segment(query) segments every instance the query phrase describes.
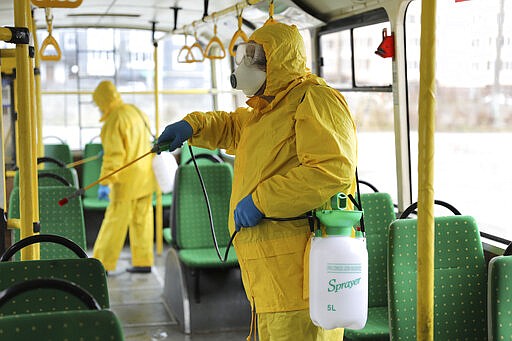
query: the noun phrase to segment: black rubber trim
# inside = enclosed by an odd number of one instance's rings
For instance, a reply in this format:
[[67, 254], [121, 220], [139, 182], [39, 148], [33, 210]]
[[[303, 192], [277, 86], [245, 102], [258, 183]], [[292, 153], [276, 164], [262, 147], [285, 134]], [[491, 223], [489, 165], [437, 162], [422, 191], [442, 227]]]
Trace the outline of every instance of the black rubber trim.
[[8, 248], [0, 258], [0, 262], [9, 261], [14, 254], [25, 247], [36, 243], [49, 242], [59, 244], [64, 246], [75, 253], [79, 258], [88, 258], [87, 254], [81, 247], [71, 240], [64, 237], [58, 235], [48, 234], [40, 234], [27, 237], [17, 242]]
[[54, 163], [58, 165], [59, 167], [64, 168], [66, 167], [65, 163], [64, 163], [61, 161], [52, 157], [44, 156], [45, 157], [41, 157], [37, 158], [37, 164], [44, 163]]
[[[417, 208], [418, 203], [416, 202], [412, 204], [406, 209], [404, 211], [400, 216], [399, 219], [404, 219], [408, 217], [411, 213], [413, 213], [417, 214], [416, 210]], [[446, 202], [439, 200], [435, 200], [434, 203], [435, 204], [442, 206], [448, 209], [453, 213], [456, 215], [461, 215], [460, 211], [459, 211], [452, 205]]]
[[[214, 162], [215, 163], [222, 163], [224, 162], [222, 158], [219, 156], [214, 154], [200, 153], [201, 154], [194, 155], [195, 159], [207, 159]], [[193, 159], [191, 158], [188, 160], [187, 160], [185, 164], [189, 164], [189, 163], [193, 162]]]

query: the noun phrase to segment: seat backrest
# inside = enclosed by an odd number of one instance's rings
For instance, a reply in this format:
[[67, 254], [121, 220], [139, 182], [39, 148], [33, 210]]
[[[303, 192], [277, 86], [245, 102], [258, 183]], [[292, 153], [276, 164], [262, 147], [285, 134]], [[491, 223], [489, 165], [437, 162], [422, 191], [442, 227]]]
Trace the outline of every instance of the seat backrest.
[[[171, 223], [178, 248], [212, 248], [212, 239], [208, 213], [202, 189], [194, 165], [184, 165], [179, 167], [176, 173], [175, 184], [173, 192], [173, 205]], [[214, 223], [217, 241], [219, 246], [227, 246], [230, 236], [227, 228], [233, 172], [230, 165], [225, 163], [199, 165], [200, 171], [204, 181], [210, 204]]]
[[[101, 157], [94, 160], [84, 163], [82, 166], [83, 173], [82, 174], [82, 187], [85, 187], [92, 183], [98, 179], [100, 175], [102, 163], [102, 159]], [[85, 159], [99, 154], [102, 150], [102, 143], [89, 143], [85, 145], [83, 158]], [[97, 198], [98, 186], [100, 185], [95, 185], [86, 191], [84, 194], [85, 197]]]
[[387, 306], [387, 266], [388, 232], [389, 226], [396, 218], [393, 203], [390, 195], [386, 193], [377, 192], [375, 193], [367, 193], [361, 194], [361, 201], [364, 212], [364, 223], [366, 234], [368, 257], [368, 307], [383, 307]]
[[[41, 233], [49, 233], [59, 235], [70, 239], [84, 249], [86, 249], [85, 226], [83, 213], [82, 200], [78, 197], [71, 199], [63, 206], [58, 205], [58, 201], [69, 196], [77, 190], [73, 187], [55, 186], [50, 186], [46, 187], [39, 187], [39, 213], [40, 217]], [[59, 245], [49, 245], [43, 244], [41, 247], [41, 259], [75, 258], [76, 256], [70, 251]], [[19, 218], [19, 188], [13, 188], [10, 196], [8, 214], [9, 218]], [[18, 241], [20, 238], [19, 230], [13, 230], [14, 241]]]
[[77, 340], [124, 341], [123, 332], [120, 321], [112, 311], [108, 310], [80, 310], [78, 311], [69, 311], [48, 313], [24, 314], [2, 317], [0, 320], [0, 330], [2, 335], [2, 339], [9, 340]]
[[[196, 157], [199, 155], [205, 156], [209, 155], [220, 158], [220, 154], [219, 149], [211, 150], [209, 149], [192, 146], [192, 151]], [[191, 156], [190, 151], [188, 147], [188, 143], [186, 141], [181, 148], [180, 165], [184, 165], [191, 162]], [[198, 165], [208, 164], [217, 162], [215, 160], [209, 159], [205, 157], [195, 158]]]
[[[439, 341], [450, 340], [485, 340], [487, 336], [486, 319], [486, 266], [477, 225], [474, 219], [468, 216], [435, 217], [434, 294], [434, 338]], [[416, 340], [417, 264], [417, 219], [402, 219], [394, 221], [390, 226], [389, 239], [388, 274], [390, 331], [392, 340]]]
[[512, 290], [511, 286], [512, 270], [512, 256], [498, 256], [491, 259], [489, 263], [488, 276], [488, 341], [508, 340], [512, 334]]
[[[109, 297], [105, 269], [99, 260], [92, 258], [76, 258], [72, 259], [40, 260], [5, 262], [0, 262], [0, 292], [15, 284], [34, 279], [44, 278], [63, 279], [75, 283], [93, 296], [102, 308], [109, 308]], [[83, 303], [73, 296], [65, 295], [59, 290], [43, 288], [35, 297], [33, 292], [24, 293], [19, 295], [15, 303], [3, 305], [0, 309], [1, 316], [17, 313], [37, 313], [35, 312], [83, 309]]]
[[[69, 145], [65, 143], [61, 143], [59, 144], [44, 144], [44, 155], [54, 158], [61, 161], [65, 164], [73, 163], [73, 157]], [[50, 163], [45, 163], [45, 169], [56, 168], [57, 166]]]

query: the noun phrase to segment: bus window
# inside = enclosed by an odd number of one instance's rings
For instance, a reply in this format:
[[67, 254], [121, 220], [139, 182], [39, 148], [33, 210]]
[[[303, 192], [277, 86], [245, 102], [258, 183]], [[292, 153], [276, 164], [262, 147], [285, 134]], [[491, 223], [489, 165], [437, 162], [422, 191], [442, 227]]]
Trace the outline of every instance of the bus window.
[[[154, 101], [154, 66], [152, 37], [150, 31], [119, 29], [59, 29], [54, 31], [55, 38], [61, 42], [62, 58], [59, 63], [41, 63], [43, 98], [43, 135], [58, 135], [74, 149], [80, 149], [100, 132], [100, 112], [93, 103], [90, 93], [101, 80], [109, 79], [115, 82], [125, 102], [135, 104], [147, 113], [154, 127], [155, 112]], [[206, 92], [211, 88], [210, 66], [208, 62], [187, 64], [177, 63], [177, 54], [184, 44], [184, 36], [173, 35], [159, 42], [159, 86], [163, 93], [160, 98], [160, 110], [161, 127], [180, 118], [189, 112], [195, 110], [211, 110], [213, 103], [212, 96]], [[205, 94], [189, 94], [184, 92], [191, 89], [204, 89]], [[44, 31], [39, 39], [44, 38]]]
[[381, 42], [383, 29], [390, 31], [389, 24], [377, 24], [365, 26], [353, 29], [354, 53], [354, 78], [355, 86], [359, 87], [364, 86], [391, 86], [392, 82], [392, 58], [383, 58], [375, 54], [375, 51]]
[[[505, 14], [504, 0], [473, 0], [464, 2], [444, 1], [438, 2], [437, 33], [436, 96], [437, 103], [435, 145], [435, 198], [449, 202], [459, 209], [461, 213], [475, 216], [481, 231], [512, 241], [512, 231], [509, 226], [510, 193], [512, 193], [510, 148], [512, 141], [512, 17]], [[411, 133], [411, 147], [412, 169], [417, 169], [418, 138], [417, 134], [419, 75], [419, 54], [421, 2], [415, 1], [410, 4], [406, 14], [407, 60], [409, 105]], [[413, 171], [413, 198], [417, 198], [417, 173]]]
[[[395, 145], [393, 111], [393, 99], [391, 90], [392, 74], [392, 65], [390, 60], [384, 60], [374, 53], [381, 41], [383, 28], [387, 28], [389, 33], [389, 22], [384, 22], [366, 26], [347, 29], [330, 33], [321, 34], [320, 39], [321, 67], [321, 74], [326, 80], [328, 84], [340, 90], [347, 100], [357, 126], [358, 134], [358, 170], [360, 179], [370, 182], [381, 191], [389, 193], [395, 202], [397, 201], [397, 189], [395, 155]], [[355, 68], [352, 73], [352, 57]], [[351, 37], [352, 35], [354, 50], [352, 50]]]

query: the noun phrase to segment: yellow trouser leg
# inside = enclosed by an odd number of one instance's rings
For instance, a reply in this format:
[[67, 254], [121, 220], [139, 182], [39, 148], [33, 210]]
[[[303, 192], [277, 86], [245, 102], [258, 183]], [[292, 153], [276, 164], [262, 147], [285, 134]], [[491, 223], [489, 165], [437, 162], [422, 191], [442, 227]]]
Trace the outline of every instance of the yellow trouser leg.
[[134, 200], [132, 220], [129, 228], [130, 244], [132, 256], [132, 266], [153, 266], [153, 247], [154, 229], [152, 199], [152, 195], [150, 195]]
[[342, 341], [343, 337], [344, 329], [340, 328], [331, 330], [326, 330], [316, 326], [312, 323], [309, 314], [309, 310], [304, 310], [273, 313], [261, 313], [257, 314], [258, 322], [258, 332], [260, 341], [294, 341], [298, 340], [305, 341]]
[[153, 266], [153, 234], [154, 236], [153, 221], [152, 196], [149, 195], [138, 199], [126, 201], [115, 201], [111, 202], [106, 211], [93, 251], [93, 257], [99, 259], [103, 264], [107, 271], [115, 270], [117, 261], [123, 247], [127, 232], [129, 226], [130, 236], [130, 242], [132, 254], [132, 266]]
[[115, 270], [117, 261], [123, 247], [128, 229], [128, 225], [131, 219], [132, 213], [132, 201], [112, 201], [106, 209], [102, 224], [93, 249], [93, 257], [99, 259], [102, 263], [107, 271]]

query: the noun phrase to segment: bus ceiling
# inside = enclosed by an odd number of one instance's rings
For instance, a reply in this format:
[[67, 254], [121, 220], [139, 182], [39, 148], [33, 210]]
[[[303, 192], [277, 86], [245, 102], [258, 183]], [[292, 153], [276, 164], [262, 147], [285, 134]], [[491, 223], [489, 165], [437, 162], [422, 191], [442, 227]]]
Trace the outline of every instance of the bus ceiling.
[[[151, 30], [155, 22], [155, 31], [169, 34], [175, 32], [183, 32], [183, 28], [192, 30], [192, 22], [197, 23], [196, 28], [200, 40], [210, 41], [213, 31], [213, 20], [217, 22], [219, 36], [221, 40], [229, 42], [232, 35], [237, 28], [237, 13], [242, 13], [244, 26], [244, 30], [249, 33], [264, 23], [268, 17], [270, 0], [218, 0], [214, 1], [202, 0], [172, 1], [148, 0], [135, 4], [130, 0], [106, 0], [104, 1], [82, 1], [78, 7], [72, 8], [52, 8], [53, 28], [119, 28]], [[383, 1], [373, 0], [342, 0], [338, 1], [324, 0], [274, 0], [274, 16], [277, 20], [290, 24], [296, 24], [301, 29], [314, 28], [355, 13], [360, 13], [382, 6]], [[2, 26], [14, 25], [13, 1], [0, 1], [0, 22]], [[63, 1], [45, 0], [31, 0], [38, 29], [46, 29], [45, 11], [33, 4], [50, 3], [59, 3]], [[226, 9], [235, 7], [234, 11], [226, 11]], [[390, 0], [385, 2], [401, 1], [399, 0]], [[77, 0], [69, 0], [71, 4]], [[202, 20], [206, 17], [211, 20]]]

